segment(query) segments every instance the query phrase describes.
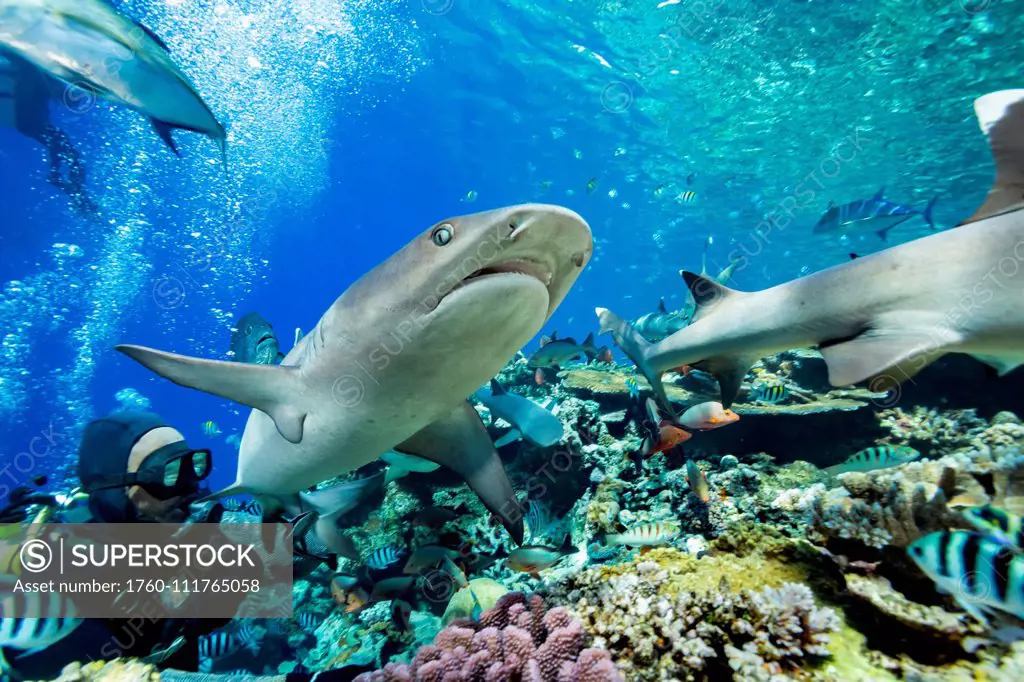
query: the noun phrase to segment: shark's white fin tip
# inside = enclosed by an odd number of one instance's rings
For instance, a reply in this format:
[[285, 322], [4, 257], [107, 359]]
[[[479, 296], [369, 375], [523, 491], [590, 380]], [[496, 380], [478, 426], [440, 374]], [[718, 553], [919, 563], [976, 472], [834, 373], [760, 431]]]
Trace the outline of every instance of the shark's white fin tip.
[[984, 95], [976, 99], [974, 103], [974, 108], [981, 130], [988, 136], [993, 126], [1006, 117], [1013, 105], [1019, 102], [1024, 102], [1024, 89], [1013, 89], [1009, 90], [998, 91]]
[[1024, 89], [994, 91], [975, 100], [974, 109], [981, 129], [987, 137], [996, 168], [996, 179], [983, 205], [966, 222], [974, 222], [1019, 206], [1024, 206]]

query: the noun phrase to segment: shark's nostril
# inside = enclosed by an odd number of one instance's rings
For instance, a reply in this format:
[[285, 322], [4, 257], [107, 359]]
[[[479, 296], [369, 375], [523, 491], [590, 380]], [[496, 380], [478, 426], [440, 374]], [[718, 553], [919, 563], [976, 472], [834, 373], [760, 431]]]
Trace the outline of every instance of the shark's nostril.
[[582, 267], [584, 263], [584, 255], [582, 252], [578, 252], [572, 255], [572, 260], [576, 267]]

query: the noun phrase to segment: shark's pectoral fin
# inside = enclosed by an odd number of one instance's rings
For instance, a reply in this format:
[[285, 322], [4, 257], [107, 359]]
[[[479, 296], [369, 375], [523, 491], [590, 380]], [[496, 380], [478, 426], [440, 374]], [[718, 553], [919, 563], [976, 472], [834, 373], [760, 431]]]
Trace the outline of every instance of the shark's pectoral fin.
[[306, 412], [288, 403], [288, 398], [302, 392], [297, 380], [298, 367], [292, 366], [266, 365], [199, 359], [132, 345], [117, 345], [116, 349], [156, 373], [179, 385], [195, 389], [231, 400], [264, 412], [273, 419], [282, 437], [293, 443], [301, 442]]
[[488, 509], [498, 516], [514, 540], [521, 545], [524, 533], [522, 513], [510, 482], [487, 431], [476, 411], [468, 402], [463, 402], [449, 413], [426, 427], [396, 447], [397, 451], [418, 456], [440, 464], [454, 471], [464, 478]]
[[1000, 91], [988, 94], [975, 100], [974, 108], [981, 129], [987, 135], [996, 168], [996, 178], [983, 204], [965, 223], [974, 222], [1024, 204], [1024, 89]]
[[721, 396], [721, 404], [726, 408], [731, 406], [739, 392], [744, 378], [755, 362], [760, 358], [756, 356], [725, 356], [709, 358], [696, 364], [692, 367], [714, 375], [719, 384]]
[[911, 378], [944, 353], [936, 333], [927, 329], [917, 332], [880, 329], [868, 329], [851, 338], [822, 343], [819, 347], [827, 366], [830, 383], [834, 386], [847, 386], [872, 378], [872, 390], [888, 390]]
[[1020, 366], [1024, 364], [1024, 352], [1019, 354], [1010, 356], [1000, 356], [990, 355], [972, 354], [973, 357], [995, 369], [1000, 377], [1005, 375]]

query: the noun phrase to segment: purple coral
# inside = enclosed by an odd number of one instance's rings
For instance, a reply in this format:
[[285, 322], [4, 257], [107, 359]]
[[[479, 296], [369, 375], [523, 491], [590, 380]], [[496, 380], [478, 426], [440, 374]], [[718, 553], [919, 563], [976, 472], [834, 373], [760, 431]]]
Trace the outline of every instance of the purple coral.
[[527, 596], [521, 593], [509, 593], [500, 598], [494, 607], [483, 614], [477, 624], [466, 620], [457, 620], [439, 633], [432, 644], [421, 647], [416, 653], [411, 664], [388, 663], [383, 669], [359, 675], [355, 682], [510, 682], [517, 679], [526, 682], [624, 682], [606, 650], [593, 648], [585, 649], [582, 625], [562, 607], [546, 610], [543, 598], [538, 595]]

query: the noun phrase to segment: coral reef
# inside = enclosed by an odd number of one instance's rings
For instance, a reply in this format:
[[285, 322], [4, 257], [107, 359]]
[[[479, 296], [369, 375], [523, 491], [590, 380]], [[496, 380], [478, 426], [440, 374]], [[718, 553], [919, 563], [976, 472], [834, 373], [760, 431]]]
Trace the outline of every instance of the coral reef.
[[133, 659], [117, 659], [110, 661], [95, 661], [84, 664], [76, 662], [65, 667], [55, 682], [159, 682], [160, 674], [156, 667]]
[[389, 663], [382, 669], [355, 677], [360, 682], [384, 682], [414, 680], [434, 682], [534, 680], [538, 682], [611, 682], [624, 680], [604, 650], [583, 648], [585, 637], [580, 624], [563, 608], [546, 609], [542, 598], [538, 595], [527, 596], [517, 592], [502, 596], [493, 608], [485, 612], [477, 623], [464, 620], [457, 621], [438, 634], [433, 644], [422, 647], [417, 651], [411, 664]]
[[607, 648], [629, 679], [644, 681], [675, 679], [696, 680], [729, 678], [740, 680], [768, 679], [828, 655], [829, 634], [837, 630], [840, 621], [831, 609], [818, 607], [809, 587], [796, 583], [734, 593], [724, 577], [716, 588], [703, 591], [681, 591], [673, 595], [665, 587], [671, 583], [670, 571], [653, 562], [637, 563], [635, 571], [592, 582], [579, 581], [565, 595], [595, 637], [595, 644]]

